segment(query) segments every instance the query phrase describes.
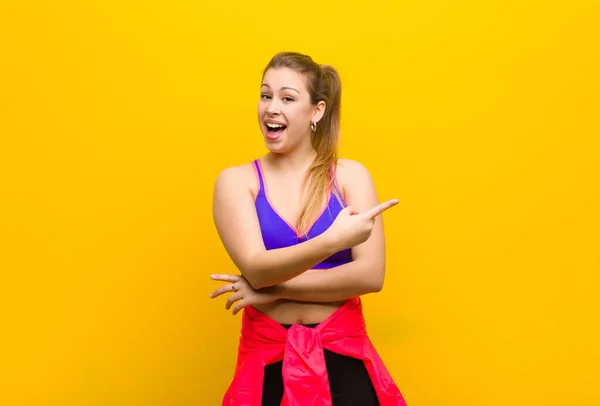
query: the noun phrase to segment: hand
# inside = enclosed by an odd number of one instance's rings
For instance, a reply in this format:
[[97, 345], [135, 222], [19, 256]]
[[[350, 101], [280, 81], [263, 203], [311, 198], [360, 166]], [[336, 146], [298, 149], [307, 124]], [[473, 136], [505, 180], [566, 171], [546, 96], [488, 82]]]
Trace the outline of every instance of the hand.
[[257, 290], [253, 288], [247, 280], [242, 275], [222, 274], [213, 274], [210, 279], [230, 282], [211, 293], [209, 297], [215, 298], [225, 293], [232, 292], [234, 293], [227, 299], [226, 306], [227, 311], [236, 301], [240, 300], [233, 308], [232, 314], [235, 315], [244, 307], [250, 305], [269, 303], [279, 299], [276, 287], [272, 286]]
[[338, 246], [342, 249], [352, 248], [366, 241], [370, 236], [375, 223], [375, 218], [386, 210], [398, 203], [398, 199], [392, 199], [376, 206], [362, 213], [360, 213], [351, 206], [346, 207], [340, 212], [331, 226], [326, 232], [329, 236], [334, 245]]

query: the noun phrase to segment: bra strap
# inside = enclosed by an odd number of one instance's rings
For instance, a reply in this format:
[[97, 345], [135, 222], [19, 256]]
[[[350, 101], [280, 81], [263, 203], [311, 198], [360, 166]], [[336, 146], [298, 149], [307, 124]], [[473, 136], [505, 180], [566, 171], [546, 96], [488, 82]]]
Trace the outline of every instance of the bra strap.
[[259, 188], [258, 195], [264, 194], [264, 185], [263, 174], [262, 174], [260, 162], [257, 159], [253, 161], [254, 169], [255, 169], [259, 184]]
[[332, 161], [330, 169], [330, 176], [332, 180], [332, 183], [333, 187], [338, 195], [339, 195], [343, 203], [344, 208], [345, 206], [345, 202], [343, 197], [337, 185], [337, 181], [335, 175], [335, 165]]
[[332, 181], [332, 184], [337, 193], [341, 196], [341, 194], [338, 188], [337, 187], [337, 182], [335, 176], [335, 167], [333, 162], [332, 161], [330, 168], [330, 177]]

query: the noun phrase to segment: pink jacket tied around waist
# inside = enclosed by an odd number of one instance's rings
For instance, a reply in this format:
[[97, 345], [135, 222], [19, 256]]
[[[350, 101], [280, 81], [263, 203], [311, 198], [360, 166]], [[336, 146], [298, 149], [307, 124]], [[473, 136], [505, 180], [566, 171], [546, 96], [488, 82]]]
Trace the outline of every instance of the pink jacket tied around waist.
[[226, 393], [222, 402], [222, 406], [261, 406], [264, 372], [263, 366], [283, 360], [282, 372], [284, 385], [284, 393], [281, 406], [332, 406], [332, 402], [323, 349], [359, 359], [363, 361], [374, 386], [381, 406], [406, 406], [406, 402], [383, 363], [367, 335], [360, 297], [349, 300], [315, 328], [311, 328], [300, 325], [294, 325], [287, 329], [266, 315], [249, 306], [244, 309], [240, 342], [237, 363], [233, 380]]

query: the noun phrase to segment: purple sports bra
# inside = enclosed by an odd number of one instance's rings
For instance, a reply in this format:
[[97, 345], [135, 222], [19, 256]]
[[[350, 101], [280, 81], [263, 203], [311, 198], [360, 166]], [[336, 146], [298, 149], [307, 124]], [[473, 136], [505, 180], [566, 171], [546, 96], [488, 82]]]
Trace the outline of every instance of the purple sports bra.
[[[263, 240], [266, 249], [268, 250], [286, 247], [298, 244], [321, 234], [329, 228], [339, 213], [344, 207], [333, 194], [330, 188], [328, 194], [327, 203], [322, 212], [309, 229], [305, 236], [300, 236], [299, 231], [282, 217], [270, 203], [264, 181], [262, 166], [258, 159], [253, 162], [259, 185], [258, 193], [256, 197], [255, 204]], [[351, 249], [345, 249], [334, 254], [322, 262], [314, 266], [313, 269], [326, 269], [335, 267], [352, 261]], [[340, 196], [339, 190], [336, 185], [335, 178], [334, 179], [333, 186]], [[332, 164], [332, 170], [330, 176], [334, 176]]]

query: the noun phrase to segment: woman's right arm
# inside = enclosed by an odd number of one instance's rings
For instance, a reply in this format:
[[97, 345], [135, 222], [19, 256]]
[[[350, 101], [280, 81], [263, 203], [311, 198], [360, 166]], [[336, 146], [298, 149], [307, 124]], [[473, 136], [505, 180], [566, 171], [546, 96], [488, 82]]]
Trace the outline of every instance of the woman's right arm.
[[263, 240], [253, 198], [249, 186], [249, 173], [242, 165], [225, 169], [218, 176], [214, 187], [213, 216], [218, 233], [226, 250], [234, 263], [253, 288], [257, 289], [281, 283], [303, 273], [345, 247], [339, 247], [340, 243], [326, 232], [305, 242], [285, 248], [266, 250]]

